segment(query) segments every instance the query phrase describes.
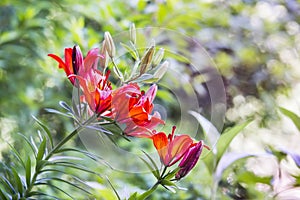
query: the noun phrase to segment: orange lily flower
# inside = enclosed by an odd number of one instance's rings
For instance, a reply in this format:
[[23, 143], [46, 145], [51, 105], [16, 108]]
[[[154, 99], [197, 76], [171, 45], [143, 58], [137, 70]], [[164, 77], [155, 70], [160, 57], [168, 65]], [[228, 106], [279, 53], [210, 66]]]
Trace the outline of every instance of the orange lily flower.
[[176, 128], [177, 127], [173, 126], [172, 133], [167, 136], [164, 132], [160, 132], [153, 135], [152, 136], [151, 138], [155, 147], [157, 150], [160, 157], [161, 162], [166, 166], [171, 166], [173, 165], [181, 159], [189, 148], [193, 141], [189, 135], [180, 135], [174, 136], [174, 133]]
[[141, 91], [138, 85], [132, 83], [123, 86], [113, 92], [113, 111], [114, 119], [118, 122], [127, 125], [124, 131], [126, 135], [130, 136], [139, 137], [150, 137], [152, 134], [152, 129], [159, 124], [164, 124], [164, 122], [161, 118], [158, 112], [154, 112], [152, 116], [153, 106], [153, 101], [155, 97], [157, 89], [157, 85], [152, 85], [147, 92]]

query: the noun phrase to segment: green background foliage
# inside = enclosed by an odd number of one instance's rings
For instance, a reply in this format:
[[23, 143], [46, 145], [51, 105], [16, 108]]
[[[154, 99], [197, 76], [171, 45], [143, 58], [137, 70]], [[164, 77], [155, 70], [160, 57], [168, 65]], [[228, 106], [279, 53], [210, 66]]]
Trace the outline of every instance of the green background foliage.
[[[248, 159], [240, 159], [224, 164], [230, 167], [223, 170], [219, 181], [215, 183], [216, 173], [206, 168], [208, 158], [203, 158], [192, 173], [179, 183], [189, 191], [179, 191], [175, 194], [165, 192], [162, 187], [153, 195], [153, 199], [211, 199], [211, 187], [217, 196], [223, 199], [256, 199], [284, 195], [284, 187], [274, 185], [269, 179], [276, 177], [276, 168], [272, 171], [262, 166], [275, 162], [274, 158], [269, 158], [271, 154], [278, 158], [276, 162], [280, 166], [281, 159], [276, 150], [280, 152], [287, 148], [289, 152], [300, 152], [299, 145], [298, 117], [299, 109], [299, 90], [300, 12], [300, 2], [296, 0], [282, 0], [264, 1], [248, 0], [208, 1], [186, 0], [160, 0], [152, 1], [140, 0], [130, 1], [110, 0], [106, 1], [90, 0], [77, 1], [65, 0], [42, 1], [34, 0], [5, 0], [0, 2], [0, 94], [1, 160], [8, 163], [15, 159], [7, 142], [11, 143], [24, 156], [28, 147], [23, 146], [22, 138], [16, 133], [20, 132], [27, 136], [36, 136], [38, 127], [30, 115], [38, 116], [41, 121], [46, 122], [54, 136], [54, 142], [60, 141], [68, 132], [73, 131], [73, 122], [66, 118], [47, 113], [44, 108], [60, 109], [58, 103], [61, 99], [71, 104], [72, 88], [62, 71], [57, 68], [57, 63], [47, 56], [48, 52], [63, 55], [63, 48], [79, 44], [85, 55], [90, 48], [99, 46], [103, 38], [104, 31], [108, 31], [113, 35], [128, 29], [129, 25], [133, 22], [137, 28], [156, 27], [168, 28], [189, 36], [198, 41], [207, 51], [215, 63], [224, 81], [227, 97], [227, 108], [224, 129], [240, 123], [250, 118], [255, 118], [229, 146], [228, 151], [241, 154], [239, 158], [252, 157]], [[147, 190], [154, 183], [151, 174], [131, 174], [114, 171], [96, 162], [85, 162], [86, 165], [101, 174], [106, 174], [121, 196], [128, 196], [131, 192]], [[116, 199], [113, 191], [107, 181], [85, 173], [82, 178], [89, 181], [98, 199]], [[171, 113], [177, 114], [172, 97], [162, 93], [158, 95], [158, 100], [171, 109]], [[287, 169], [288, 174], [293, 174], [299, 181], [299, 170], [287, 152], [283, 154], [284, 162], [291, 164], [295, 170]], [[199, 103], [203, 108], [203, 115], [208, 116], [209, 101], [199, 93]], [[195, 80], [196, 89], [201, 83], [186, 67], [183, 72]], [[266, 162], [260, 156], [253, 158], [254, 154], [265, 154], [267, 148], [270, 153]], [[75, 139], [70, 145], [81, 147], [80, 139]], [[56, 192], [46, 187], [40, 189], [51, 194]], [[184, 45], [186, 50], [192, 49], [187, 41]], [[153, 148], [146, 141], [147, 149]], [[64, 185], [66, 191], [70, 189], [68, 185]], [[76, 195], [82, 199], [80, 191]], [[279, 112], [278, 106], [284, 107]], [[290, 113], [286, 108], [296, 113]], [[65, 198], [63, 193], [60, 198]]]

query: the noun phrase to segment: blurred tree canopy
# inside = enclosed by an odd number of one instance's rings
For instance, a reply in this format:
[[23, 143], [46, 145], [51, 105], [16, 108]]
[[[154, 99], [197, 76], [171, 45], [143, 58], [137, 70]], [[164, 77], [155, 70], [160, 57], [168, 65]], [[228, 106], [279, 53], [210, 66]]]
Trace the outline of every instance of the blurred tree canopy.
[[[1, 137], [10, 140], [14, 141], [14, 133], [18, 131], [31, 134], [31, 115], [37, 115], [49, 123], [52, 128], [60, 132], [70, 129], [73, 123], [61, 118], [56, 118], [45, 113], [44, 108], [48, 107], [57, 108], [60, 100], [69, 101], [71, 94], [71, 86], [65, 78], [63, 72], [57, 68], [57, 63], [47, 57], [48, 52], [63, 55], [63, 49], [78, 44], [84, 51], [92, 47], [99, 46], [103, 38], [103, 32], [108, 31], [113, 35], [128, 29], [129, 25], [133, 22], [137, 28], [158, 27], [174, 30], [187, 35], [198, 41], [209, 53], [223, 78], [226, 89], [227, 99], [227, 108], [231, 112], [227, 115], [226, 120], [228, 126], [250, 116], [259, 116], [259, 125], [268, 126], [269, 120], [278, 120], [275, 108], [277, 94], [287, 94], [300, 76], [300, 61], [299, 57], [300, 45], [300, 0], [207, 0], [203, 1], [191, 0], [137, 0], [131, 1], [109, 0], [105, 1], [95, 0], [54, 0], [50, 1], [42, 0], [1, 0], [0, 5], [0, 115]], [[250, 101], [259, 108], [245, 113], [234, 114], [242, 96], [242, 102]], [[189, 185], [190, 197], [177, 195], [176, 199], [189, 198], [199, 195], [195, 186]], [[207, 97], [199, 95], [199, 104], [207, 107]], [[197, 78], [187, 67], [185, 73], [193, 78]], [[140, 181], [148, 182], [141, 177], [135, 175]], [[169, 194], [165, 196], [161, 199], [170, 199]], [[63, 136], [58, 134], [57, 139]], [[198, 83], [206, 86], [203, 82]]]

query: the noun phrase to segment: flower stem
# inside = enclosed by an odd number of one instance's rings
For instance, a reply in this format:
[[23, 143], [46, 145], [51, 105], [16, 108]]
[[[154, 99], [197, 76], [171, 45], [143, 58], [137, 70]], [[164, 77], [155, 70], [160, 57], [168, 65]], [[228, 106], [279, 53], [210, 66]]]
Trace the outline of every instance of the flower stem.
[[143, 200], [150, 196], [156, 189], [160, 183], [160, 181], [157, 181], [151, 188], [142, 194], [138, 197], [138, 200]]

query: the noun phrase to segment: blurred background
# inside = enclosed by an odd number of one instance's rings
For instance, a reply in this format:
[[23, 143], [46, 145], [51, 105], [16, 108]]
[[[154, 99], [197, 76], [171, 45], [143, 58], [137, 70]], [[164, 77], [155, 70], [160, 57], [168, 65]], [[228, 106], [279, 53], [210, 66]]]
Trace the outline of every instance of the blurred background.
[[[300, 115], [299, 99], [300, 87], [299, 81], [300, 73], [300, 0], [202, 0], [135, 0], [131, 1], [109, 0], [51, 0], [2, 0], [0, 5], [0, 133], [1, 140], [0, 144], [1, 160], [8, 163], [13, 159], [7, 142], [12, 144], [23, 154], [27, 153], [22, 144], [22, 138], [16, 133], [20, 132], [28, 136], [36, 134], [37, 127], [31, 116], [32, 114], [48, 124], [57, 142], [73, 129], [73, 122], [66, 118], [47, 113], [44, 108], [60, 109], [58, 103], [61, 100], [71, 103], [72, 88], [65, 76], [64, 72], [58, 69], [56, 62], [47, 56], [48, 52], [63, 56], [63, 48], [79, 44], [85, 56], [89, 48], [100, 46], [105, 30], [113, 35], [128, 29], [129, 25], [134, 22], [137, 28], [158, 27], [171, 29], [186, 35], [195, 40], [208, 52], [221, 76], [225, 87], [226, 95], [226, 114], [220, 131], [251, 118], [255, 120], [231, 142], [230, 153], [254, 153], [260, 156], [232, 163], [222, 174], [222, 179], [218, 184], [218, 196], [223, 199], [261, 199], [265, 197], [285, 199], [299, 195], [299, 167], [292, 157], [282, 152], [300, 152], [300, 143], [299, 131], [294, 122], [279, 111], [280, 106]], [[210, 188], [212, 176], [200, 161], [194, 171], [179, 184], [189, 191], [179, 191], [175, 194], [160, 190], [153, 195], [152, 199], [210, 199], [211, 193]], [[133, 192], [145, 190], [153, 184], [152, 174], [131, 174], [108, 170], [105, 166], [93, 162], [90, 167], [109, 176], [113, 184], [124, 198]], [[209, 94], [206, 90], [206, 82], [197, 78], [201, 74], [193, 73], [188, 63], [184, 63], [182, 72], [193, 83], [202, 115], [210, 117], [210, 107]], [[94, 186], [97, 199], [115, 199], [113, 191], [105, 182], [87, 174], [85, 178]], [[176, 105], [172, 98], [161, 94], [157, 99], [164, 105], [168, 105], [170, 118], [178, 116]], [[186, 40], [185, 50], [193, 51], [192, 43]], [[75, 139], [70, 145], [81, 146], [80, 141]], [[51, 188], [42, 188], [51, 193]], [[148, 143], [144, 147], [152, 149]], [[82, 194], [78, 193], [78, 198], [83, 198]]]

